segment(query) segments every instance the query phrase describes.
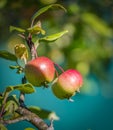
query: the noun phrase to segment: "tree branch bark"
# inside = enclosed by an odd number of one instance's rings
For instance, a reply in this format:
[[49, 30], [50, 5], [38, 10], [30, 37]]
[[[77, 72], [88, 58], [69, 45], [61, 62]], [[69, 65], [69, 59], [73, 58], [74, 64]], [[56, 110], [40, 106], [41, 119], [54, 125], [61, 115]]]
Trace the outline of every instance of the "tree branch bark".
[[17, 110], [18, 113], [24, 116], [27, 116], [27, 121], [29, 121], [30, 122], [40, 130], [54, 130], [53, 126], [51, 126], [53, 125], [49, 126], [37, 115], [33, 113], [27, 109], [25, 108], [19, 107]]
[[20, 121], [27, 120], [28, 120], [28, 117], [26, 116], [21, 116], [23, 117], [14, 118], [16, 119], [5, 120], [1, 119], [3, 120], [0, 120], [0, 123], [7, 125], [8, 124], [12, 124]]
[[7, 124], [5, 125], [14, 123], [25, 120], [31, 123], [37, 128], [40, 130], [54, 130], [52, 122], [50, 126], [47, 125], [39, 116], [34, 113], [33, 113], [27, 109], [22, 107], [20, 107], [15, 111], [21, 115], [22, 116], [14, 119], [8, 120], [0, 120], [0, 123]]

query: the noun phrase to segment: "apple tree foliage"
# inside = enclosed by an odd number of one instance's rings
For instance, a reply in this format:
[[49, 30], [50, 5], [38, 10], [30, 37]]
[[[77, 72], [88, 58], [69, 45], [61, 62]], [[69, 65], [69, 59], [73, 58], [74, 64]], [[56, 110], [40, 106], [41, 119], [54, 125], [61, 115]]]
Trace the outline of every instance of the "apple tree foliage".
[[[31, 79], [31, 83], [27, 82], [27, 78], [26, 80], [27, 75], [24, 75], [21, 81], [21, 83], [14, 86], [7, 86], [3, 93], [0, 94], [0, 129], [5, 130], [7, 130], [7, 124], [10, 124], [18, 122], [24, 120], [28, 121], [39, 129], [42, 130], [52, 130], [54, 129], [52, 121], [58, 119], [58, 117], [55, 112], [42, 109], [37, 106], [26, 106], [24, 100], [24, 95], [27, 94], [31, 94], [35, 92], [35, 87], [32, 83]], [[25, 43], [16, 44], [14, 47], [14, 54], [10, 52], [5, 50], [1, 50], [0, 53], [0, 58], [5, 58], [3, 59], [9, 60], [16, 63], [16, 65], [11, 65], [8, 67], [12, 70], [16, 70], [18, 74], [25, 73], [25, 65], [28, 64], [28, 61], [34, 60], [38, 57], [37, 48], [39, 47], [40, 43], [51, 43], [62, 37], [62, 36], [68, 32], [68, 30], [64, 30], [60, 32], [48, 35], [46, 35], [46, 31], [43, 29], [42, 24], [40, 20], [37, 20], [40, 15], [41, 15], [50, 9], [56, 7], [61, 9], [65, 11], [66, 13], [66, 10], [62, 5], [58, 4], [53, 4], [46, 6], [37, 11], [31, 18], [31, 26], [25, 29], [19, 27], [11, 26], [10, 27], [10, 32], [15, 31], [18, 33], [18, 37], [22, 38], [24, 42]], [[75, 78], [73, 83], [73, 79], [69, 77], [69, 73], [67, 79], [70, 78], [71, 82], [70, 87], [72, 83], [72, 89], [74, 85], [77, 81], [76, 90], [72, 91], [70, 96], [72, 96], [75, 92], [75, 91], [79, 89], [77, 86], [81, 87], [82, 83], [82, 78], [79, 79], [79, 75], [77, 71], [76, 73], [78, 74], [74, 75], [74, 77], [72, 72], [76, 72], [71, 70], [71, 76]], [[64, 73], [63, 79], [60, 80], [64, 80], [67, 72], [64, 72], [63, 68], [58, 65], [59, 64], [54, 63], [54, 67], [55, 66]], [[20, 92], [20, 96], [19, 97], [11, 93], [16, 90]], [[50, 125], [47, 125], [44, 121], [44, 119], [50, 119], [51, 121]], [[56, 68], [56, 76], [57, 78], [53, 81], [52, 85], [55, 81], [56, 84], [56, 81], [59, 75]], [[69, 90], [67, 88], [67, 91], [63, 90], [65, 96], [67, 97], [67, 94]], [[49, 85], [46, 83], [42, 85], [47, 88]], [[24, 130], [33, 130], [33, 128], [27, 128]], [[61, 89], [61, 90], [66, 86], [66, 82]], [[22, 61], [22, 65], [20, 61]], [[60, 81], [57, 82], [60, 83]], [[62, 86], [62, 85], [63, 84], [59, 85]], [[55, 90], [56, 92], [56, 87]], [[68, 96], [69, 98], [69, 93]]]

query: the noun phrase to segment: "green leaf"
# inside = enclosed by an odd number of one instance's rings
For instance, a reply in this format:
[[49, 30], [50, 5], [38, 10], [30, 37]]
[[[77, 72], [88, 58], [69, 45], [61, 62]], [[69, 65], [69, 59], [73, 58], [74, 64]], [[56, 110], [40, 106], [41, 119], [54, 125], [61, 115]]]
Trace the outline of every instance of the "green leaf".
[[13, 96], [9, 96], [7, 99], [7, 101], [5, 105], [5, 112], [4, 117], [7, 118], [7, 117], [10, 118], [8, 117], [12, 118], [14, 114], [17, 109], [19, 104], [15, 95], [11, 95]]
[[1, 50], [0, 53], [0, 57], [11, 61], [17, 61], [17, 57], [13, 54], [7, 51], [3, 50]]
[[46, 110], [44, 109], [39, 108], [39, 107], [32, 106], [28, 108], [34, 113], [37, 114], [40, 118], [44, 119], [48, 119], [51, 120], [51, 119], [55, 120], [59, 120], [59, 118], [56, 114], [55, 112]]
[[10, 100], [14, 101], [18, 106], [19, 104], [18, 105], [18, 100], [16, 96], [17, 95], [12, 95], [8, 97], [7, 100], [8, 101], [12, 101]]
[[12, 69], [19, 69], [20, 67], [21, 66], [15, 65], [16, 66], [10, 65], [9, 68]]
[[0, 107], [1, 107], [3, 99], [3, 97], [4, 96], [0, 95]]
[[35, 92], [35, 90], [32, 84], [28, 83], [24, 84], [22, 84], [14, 87], [14, 89], [18, 90], [26, 94], [29, 94]]
[[16, 65], [12, 66], [14, 65], [10, 65], [9, 68], [15, 70], [13, 69], [17, 69], [16, 73], [19, 74], [23, 72], [24, 70], [25, 69], [20, 66]]
[[4, 125], [0, 123], [0, 130], [7, 130], [7, 129]]
[[49, 5], [45, 7], [44, 7], [39, 10], [33, 15], [32, 20], [34, 20], [40, 15], [45, 12], [49, 9], [53, 7], [59, 7], [65, 11], [67, 10], [62, 6], [59, 4], [51, 4], [53, 5]]
[[22, 93], [29, 94], [35, 92], [35, 90], [32, 84], [28, 83], [24, 84], [22, 84], [15, 86], [11, 86], [7, 87], [6, 92], [10, 92], [14, 90], [18, 90], [22, 92]]
[[15, 54], [17, 58], [27, 60], [28, 56], [28, 52], [26, 46], [23, 44], [16, 44], [14, 48]]
[[36, 130], [33, 128], [26, 128], [23, 130]]
[[68, 32], [68, 30], [66, 30], [64, 31], [50, 35], [39, 39], [41, 41], [46, 41], [50, 42], [54, 41], [58, 39]]
[[19, 74], [23, 73], [23, 71], [20, 67], [20, 69], [18, 69], [16, 73]]
[[45, 34], [45, 30], [44, 30], [40, 27], [38, 25], [34, 25], [33, 27], [27, 29], [28, 32], [32, 34], [36, 34], [41, 33], [43, 36]]
[[25, 30], [18, 27], [12, 26], [10, 26], [10, 32], [14, 31], [14, 30], [18, 32], [23, 33], [25, 32]]

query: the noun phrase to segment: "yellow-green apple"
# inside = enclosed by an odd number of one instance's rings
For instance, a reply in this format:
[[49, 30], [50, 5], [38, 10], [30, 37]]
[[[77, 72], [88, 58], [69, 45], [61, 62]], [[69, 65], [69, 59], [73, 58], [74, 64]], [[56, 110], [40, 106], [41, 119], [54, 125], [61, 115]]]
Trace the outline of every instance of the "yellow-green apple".
[[76, 91], [80, 92], [79, 91], [79, 90], [82, 85], [83, 81], [82, 76], [78, 71], [73, 69], [68, 69], [70, 70], [65, 71], [59, 76], [58, 76], [57, 80], [53, 83], [52, 90], [55, 96], [60, 99], [70, 99], [71, 96], [75, 95]]

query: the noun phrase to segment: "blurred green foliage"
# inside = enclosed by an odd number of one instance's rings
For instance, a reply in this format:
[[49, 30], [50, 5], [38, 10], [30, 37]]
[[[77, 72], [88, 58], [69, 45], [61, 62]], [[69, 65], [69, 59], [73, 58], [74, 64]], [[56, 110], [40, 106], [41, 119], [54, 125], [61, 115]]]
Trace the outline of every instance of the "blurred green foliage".
[[38, 55], [44, 55], [48, 56], [63, 67], [65, 69], [69, 68], [73, 68], [77, 69], [82, 73], [85, 78], [91, 74], [96, 75], [100, 79], [105, 80], [109, 80], [108, 72], [110, 64], [113, 59], [113, 2], [110, 0], [61, 0], [63, 1], [57, 0], [52, 0], [48, 1], [44, 0], [19, 0], [17, 1], [13, 0], [7, 1], [9, 0], [1, 0], [0, 3], [0, 41], [6, 42], [6, 46], [8, 50], [12, 51], [14, 44], [24, 42], [19, 37], [9, 33], [9, 26], [11, 25], [23, 28], [30, 27], [30, 20], [33, 14], [39, 9], [44, 6], [48, 4], [55, 3], [61, 4], [67, 9], [67, 13], [66, 13], [59, 9], [55, 10], [48, 10], [45, 14], [40, 16], [39, 19], [42, 23], [42, 27], [46, 32], [47, 36], [49, 34], [58, 32], [64, 30], [70, 31], [60, 39], [56, 41], [52, 44], [41, 44], [38, 49]]

